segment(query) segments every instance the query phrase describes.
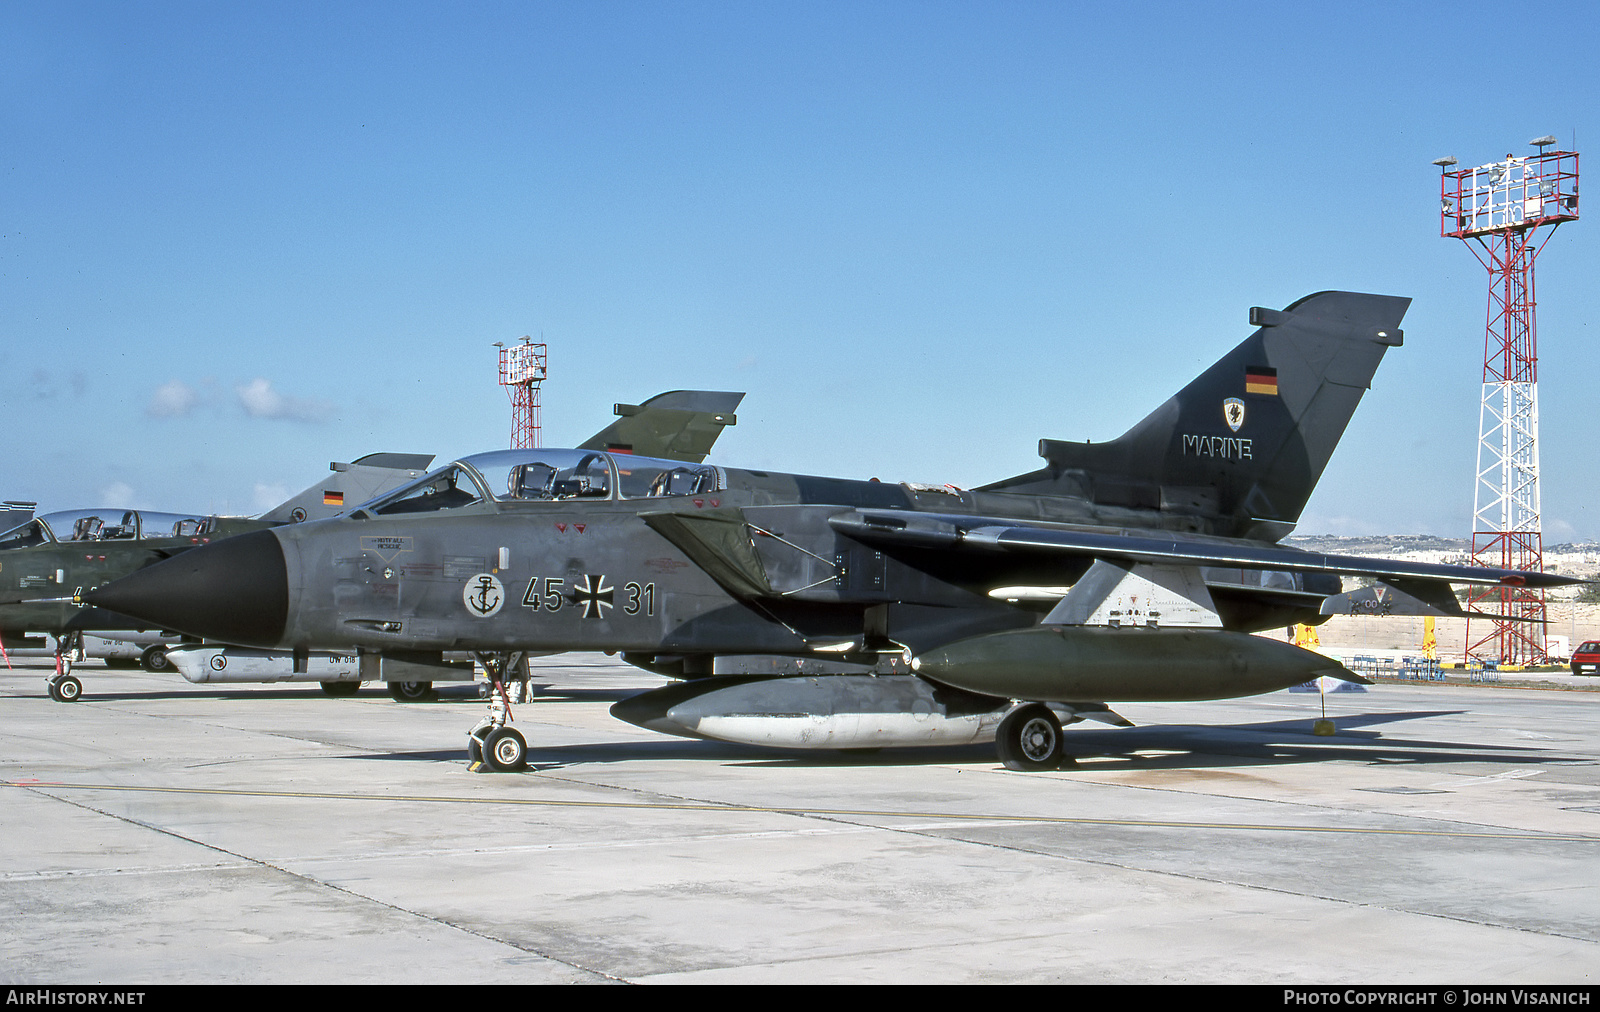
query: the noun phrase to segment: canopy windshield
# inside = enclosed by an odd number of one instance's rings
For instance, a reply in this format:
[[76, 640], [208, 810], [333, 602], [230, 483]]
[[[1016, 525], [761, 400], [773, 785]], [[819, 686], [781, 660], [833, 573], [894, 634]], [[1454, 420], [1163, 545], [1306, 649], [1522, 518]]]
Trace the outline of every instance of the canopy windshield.
[[459, 508], [483, 501], [487, 495], [480, 478], [460, 464], [456, 463], [439, 468], [410, 483], [366, 503], [361, 508], [370, 513], [381, 515], [391, 515], [432, 512]]
[[497, 451], [475, 455], [462, 460], [480, 474], [499, 501], [543, 501], [588, 498], [613, 498], [634, 499], [698, 494], [720, 488], [717, 470], [713, 467], [632, 455], [580, 450], [528, 449]]
[[463, 458], [362, 507], [377, 516], [453, 509], [491, 499], [497, 503], [647, 498], [698, 494], [721, 487], [716, 468], [658, 459], [585, 450], [536, 448], [492, 451]]
[[464, 458], [463, 463], [469, 465], [482, 475], [489, 490], [500, 501], [543, 501], [585, 498], [602, 499], [610, 497], [611, 481], [610, 455], [596, 451], [561, 449], [514, 449], [483, 453]]
[[55, 512], [38, 518], [0, 536], [0, 550], [25, 547], [50, 542], [124, 541], [156, 538], [193, 537], [205, 532], [208, 518], [151, 511], [101, 508]]

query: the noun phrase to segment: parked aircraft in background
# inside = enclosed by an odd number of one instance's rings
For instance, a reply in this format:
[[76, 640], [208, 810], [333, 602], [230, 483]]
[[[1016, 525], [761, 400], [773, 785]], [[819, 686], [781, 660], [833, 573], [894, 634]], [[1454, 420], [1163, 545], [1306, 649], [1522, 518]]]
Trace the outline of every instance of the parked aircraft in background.
[[[73, 702], [82, 692], [81, 680], [71, 674], [71, 662], [86, 632], [158, 632], [150, 623], [82, 605], [81, 592], [175, 554], [237, 534], [331, 516], [424, 473], [433, 455], [378, 453], [347, 463], [331, 463], [330, 476], [262, 515], [254, 518], [179, 514], [116, 508], [66, 510], [35, 517], [0, 536], [0, 634], [7, 649], [45, 646], [44, 634], [56, 637], [57, 670], [47, 684], [52, 698]], [[151, 670], [164, 670], [164, 645], [157, 636], [143, 652], [144, 665]]]
[[[45, 646], [44, 633], [56, 637], [57, 671], [47, 685], [53, 698], [74, 702], [82, 692], [81, 680], [71, 674], [71, 657], [84, 649], [86, 631], [111, 634], [88, 641], [110, 664], [130, 654], [117, 636], [140, 643], [142, 665], [150, 671], [176, 670], [195, 683], [318, 681], [331, 696], [355, 693], [362, 681], [354, 650], [310, 652], [298, 659], [289, 653], [227, 648], [219, 643], [178, 645], [145, 622], [82, 606], [81, 592], [176, 553], [238, 533], [335, 515], [422, 474], [432, 455], [374, 454], [350, 464], [330, 464], [334, 475], [258, 518], [204, 517], [131, 510], [75, 510], [50, 514], [0, 533], [0, 635], [6, 648]], [[737, 423], [735, 412], [744, 395], [736, 392], [683, 390], [659, 394], [638, 405], [615, 404], [616, 420], [583, 444], [701, 462], [725, 428]], [[432, 663], [392, 656], [379, 667], [368, 666], [365, 679], [385, 681], [396, 700], [426, 699], [435, 680], [472, 680], [473, 665], [453, 659]], [[15, 504], [29, 509], [12, 515], [19, 521], [30, 519], [32, 504]]]

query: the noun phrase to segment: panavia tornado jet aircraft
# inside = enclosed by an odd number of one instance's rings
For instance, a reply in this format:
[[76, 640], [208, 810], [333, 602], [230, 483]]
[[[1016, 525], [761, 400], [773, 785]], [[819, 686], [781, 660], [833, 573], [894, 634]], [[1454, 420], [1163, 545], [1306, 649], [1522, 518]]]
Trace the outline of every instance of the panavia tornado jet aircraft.
[[[526, 651], [615, 650], [637, 666], [687, 680], [616, 703], [617, 717], [671, 734], [799, 748], [857, 748], [992, 740], [1007, 767], [1046, 770], [1062, 760], [1062, 724], [1088, 718], [1122, 724], [1109, 702], [1224, 698], [1277, 690], [1323, 675], [1361, 681], [1331, 658], [1251, 633], [1325, 620], [1320, 608], [1346, 574], [1371, 577], [1442, 606], [1455, 583], [1551, 586], [1575, 581], [1550, 575], [1320, 554], [1282, 547], [1386, 350], [1401, 345], [1406, 298], [1323, 291], [1279, 311], [1251, 309], [1253, 334], [1120, 438], [1099, 444], [1043, 440], [1043, 468], [972, 490], [743, 470], [581, 450], [504, 450], [464, 458], [338, 518], [244, 535], [162, 562], [87, 595], [94, 604], [214, 640], [302, 652], [352, 644], [363, 656], [426, 658], [451, 650], [472, 650], [498, 680]], [[733, 654], [878, 663], [877, 674], [717, 677], [715, 659]], [[521, 765], [527, 744], [500, 694], [469, 738], [468, 755], [494, 769]]]

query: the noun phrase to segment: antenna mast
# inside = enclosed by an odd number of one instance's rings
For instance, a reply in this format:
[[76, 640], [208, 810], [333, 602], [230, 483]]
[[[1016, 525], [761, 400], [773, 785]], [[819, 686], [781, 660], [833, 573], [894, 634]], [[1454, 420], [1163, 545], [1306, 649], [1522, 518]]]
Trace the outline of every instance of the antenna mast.
[[499, 349], [499, 383], [506, 388], [512, 407], [512, 423], [510, 448], [536, 448], [541, 445], [540, 420], [540, 401], [541, 385], [547, 375], [547, 347], [545, 343], [533, 343], [530, 336], [523, 336], [522, 343], [507, 347], [501, 342], [494, 342]]
[[[1542, 573], [1542, 540], [1540, 508], [1534, 262], [1540, 250], [1561, 223], [1578, 219], [1578, 154], [1565, 151], [1545, 151], [1557, 138], [1546, 136], [1530, 141], [1540, 153], [1454, 171], [1454, 157], [1435, 160], [1441, 168], [1441, 236], [1461, 239], [1488, 270], [1490, 279], [1481, 399], [1472, 560], [1473, 564]], [[1544, 591], [1518, 587], [1472, 587], [1467, 611], [1489, 617], [1468, 620], [1466, 659], [1521, 665], [1546, 660]]]

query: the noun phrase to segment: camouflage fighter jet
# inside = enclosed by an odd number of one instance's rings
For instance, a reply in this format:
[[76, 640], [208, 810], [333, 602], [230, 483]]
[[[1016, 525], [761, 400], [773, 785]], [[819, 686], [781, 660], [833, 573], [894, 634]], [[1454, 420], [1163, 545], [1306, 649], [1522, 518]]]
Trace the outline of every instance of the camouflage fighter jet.
[[[1400, 346], [1407, 298], [1322, 291], [1281, 310], [1251, 309], [1252, 334], [1120, 438], [1099, 444], [1042, 440], [1043, 468], [971, 490], [713, 467], [590, 451], [496, 451], [459, 460], [339, 518], [243, 535], [152, 566], [88, 595], [92, 603], [215, 640], [299, 651], [354, 644], [364, 662], [470, 649], [493, 674], [504, 673], [526, 651], [613, 650], [640, 667], [687, 680], [619, 702], [611, 711], [622, 719], [672, 734], [796, 748], [865, 748], [991, 740], [1008, 768], [1048, 770], [1063, 759], [1062, 724], [1091, 719], [1125, 725], [1109, 702], [1224, 698], [1274, 691], [1324, 675], [1362, 681], [1329, 657], [1251, 633], [1323, 621], [1323, 600], [1342, 591], [1340, 575], [1369, 576], [1425, 600], [1442, 600], [1453, 584], [1553, 586], [1576, 581], [1552, 575], [1313, 553], [1283, 546], [1386, 350]], [[528, 745], [499, 693], [467, 742], [469, 758], [496, 770], [518, 768]], [[829, 659], [877, 666], [874, 674], [715, 677], [718, 657], [775, 655], [797, 665]]]

